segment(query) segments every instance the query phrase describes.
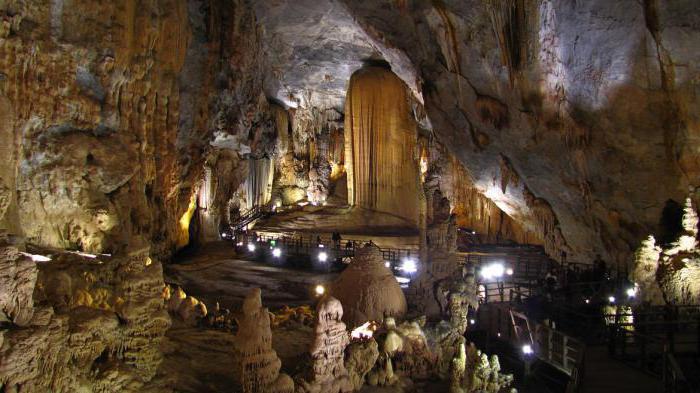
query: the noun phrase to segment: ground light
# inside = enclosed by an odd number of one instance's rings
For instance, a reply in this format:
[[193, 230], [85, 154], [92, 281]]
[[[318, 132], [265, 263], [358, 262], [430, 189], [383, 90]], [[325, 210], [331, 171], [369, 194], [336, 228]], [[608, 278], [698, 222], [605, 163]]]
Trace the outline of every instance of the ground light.
[[252, 243], [249, 243], [247, 246], [248, 251], [253, 252], [256, 250], [256, 245]]
[[533, 350], [531, 346], [532, 345], [526, 344], [524, 346], [523, 344], [522, 350], [523, 354], [528, 355], [529, 355], [533, 354]]
[[281, 255], [281, 249], [279, 248], [274, 248], [272, 251], [272, 255], [275, 257], [279, 258]]
[[321, 262], [326, 262], [328, 258], [328, 254], [325, 252], [323, 251], [318, 254], [318, 260]]
[[317, 285], [316, 285], [314, 290], [317, 296], [322, 296], [325, 292], [325, 288], [323, 285], [319, 284]]

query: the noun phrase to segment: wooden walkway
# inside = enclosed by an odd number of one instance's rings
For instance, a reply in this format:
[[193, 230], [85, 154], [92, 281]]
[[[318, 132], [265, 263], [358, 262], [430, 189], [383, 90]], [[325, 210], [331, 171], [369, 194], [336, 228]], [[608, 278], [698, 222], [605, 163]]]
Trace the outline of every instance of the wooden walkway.
[[588, 346], [586, 352], [585, 371], [579, 392], [582, 393], [659, 393], [664, 391], [663, 385], [661, 379], [648, 375], [621, 362], [610, 358], [607, 352], [608, 350], [606, 346]]

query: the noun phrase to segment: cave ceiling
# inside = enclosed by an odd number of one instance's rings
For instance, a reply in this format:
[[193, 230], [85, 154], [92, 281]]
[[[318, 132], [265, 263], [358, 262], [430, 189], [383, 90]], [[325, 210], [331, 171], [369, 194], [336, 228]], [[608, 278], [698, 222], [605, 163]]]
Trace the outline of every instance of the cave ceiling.
[[416, 82], [415, 73], [407, 58], [400, 52], [392, 52], [377, 42], [358, 25], [344, 3], [332, 0], [258, 0], [253, 3], [260, 24], [272, 75], [267, 80], [265, 89], [268, 96], [283, 103], [288, 107], [307, 106], [342, 109], [350, 75], [367, 62], [390, 59], [395, 72], [416, 92]]

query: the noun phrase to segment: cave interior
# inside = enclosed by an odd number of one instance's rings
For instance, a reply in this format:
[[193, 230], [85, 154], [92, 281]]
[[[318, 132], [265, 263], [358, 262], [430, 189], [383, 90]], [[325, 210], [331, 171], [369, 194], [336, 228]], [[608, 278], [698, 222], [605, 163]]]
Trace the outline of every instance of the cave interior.
[[685, 393], [700, 391], [700, 256], [697, 209], [700, 202], [700, 8], [695, 0], [44, 0], [1, 0], [0, 9], [0, 393], [121, 392], [365, 393], [414, 392], [487, 393], [651, 392]]

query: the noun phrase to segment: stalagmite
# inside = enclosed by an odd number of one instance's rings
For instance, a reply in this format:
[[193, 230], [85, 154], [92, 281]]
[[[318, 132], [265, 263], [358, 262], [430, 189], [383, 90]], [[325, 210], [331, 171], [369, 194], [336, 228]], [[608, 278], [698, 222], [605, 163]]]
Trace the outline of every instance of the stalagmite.
[[659, 265], [659, 257], [661, 253], [661, 248], [656, 246], [654, 236], [649, 236], [640, 246], [636, 251], [634, 265], [630, 274], [630, 279], [639, 285], [641, 299], [646, 302], [658, 305], [663, 304], [664, 300], [657, 278], [657, 272]]
[[388, 69], [377, 67], [369, 67], [357, 71], [351, 78], [347, 94], [345, 109], [345, 158], [348, 177], [348, 204], [397, 215], [416, 225], [418, 220], [418, 187], [417, 136], [414, 122], [410, 115], [406, 87], [401, 80]]
[[381, 251], [375, 246], [367, 245], [356, 250], [353, 262], [344, 270], [333, 284], [330, 293], [342, 303], [344, 311], [343, 320], [351, 327], [359, 326], [368, 321], [381, 321], [388, 317], [400, 317], [404, 315], [407, 309], [406, 300], [402, 291], [392, 272], [384, 264]]
[[254, 288], [246, 297], [243, 304], [243, 315], [239, 323], [239, 329], [235, 339], [235, 345], [233, 349], [236, 360], [234, 375], [241, 385], [244, 393], [294, 393], [294, 383], [288, 375], [279, 373], [281, 362], [276, 353], [272, 348], [272, 335], [270, 325], [270, 315], [267, 309], [262, 306], [260, 288]]
[[298, 385], [297, 392], [316, 393], [332, 393], [349, 392], [353, 390], [353, 385], [344, 364], [344, 357], [345, 349], [349, 342], [349, 334], [345, 325], [341, 320], [343, 313], [343, 308], [340, 302], [332, 297], [325, 297], [319, 304], [317, 308], [316, 325], [314, 330], [316, 335], [310, 350], [312, 364], [308, 374], [300, 376], [297, 380]]

